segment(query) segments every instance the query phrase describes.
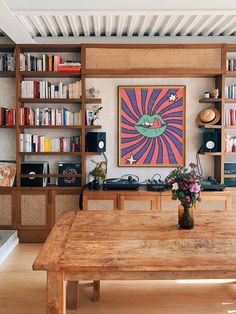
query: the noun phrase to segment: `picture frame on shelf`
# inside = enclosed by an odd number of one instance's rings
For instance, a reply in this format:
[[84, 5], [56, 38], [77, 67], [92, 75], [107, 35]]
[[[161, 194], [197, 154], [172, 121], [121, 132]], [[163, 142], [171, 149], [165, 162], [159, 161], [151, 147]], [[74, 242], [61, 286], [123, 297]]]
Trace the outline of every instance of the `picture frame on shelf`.
[[13, 161], [0, 161], [0, 186], [3, 187], [10, 187], [14, 186], [16, 174], [16, 161], [12, 162]]
[[92, 125], [92, 121], [94, 116], [94, 111], [90, 109], [86, 109], [86, 124], [87, 126], [91, 126]]
[[186, 109], [185, 111], [186, 88], [184, 85], [178, 86], [174, 85], [168, 86], [161, 86], [118, 86], [119, 112], [119, 146], [118, 150], [119, 154], [119, 162], [118, 166], [123, 167], [142, 167], [153, 166], [170, 167], [178, 165], [184, 166], [185, 162], [185, 119]]

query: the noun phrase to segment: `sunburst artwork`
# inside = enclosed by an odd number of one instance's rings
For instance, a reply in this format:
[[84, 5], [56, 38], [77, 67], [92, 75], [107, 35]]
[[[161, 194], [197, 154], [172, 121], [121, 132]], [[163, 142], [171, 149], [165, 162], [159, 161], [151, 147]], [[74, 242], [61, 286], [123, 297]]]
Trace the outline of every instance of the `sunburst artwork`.
[[169, 167], [177, 165], [184, 165], [185, 157], [185, 86], [118, 86], [119, 100], [119, 166], [165, 166]]

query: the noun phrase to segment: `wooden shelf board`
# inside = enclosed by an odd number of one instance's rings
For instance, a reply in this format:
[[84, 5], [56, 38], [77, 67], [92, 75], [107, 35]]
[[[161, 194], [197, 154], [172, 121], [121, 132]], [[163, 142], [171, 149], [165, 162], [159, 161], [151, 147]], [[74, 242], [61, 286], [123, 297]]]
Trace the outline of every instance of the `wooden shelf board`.
[[85, 128], [88, 129], [99, 129], [103, 127], [100, 125], [86, 125]]
[[225, 130], [236, 129], [236, 125], [231, 125], [233, 126], [225, 126]]
[[57, 174], [53, 173], [55, 174], [22, 174], [21, 173], [20, 178], [35, 178], [33, 177], [38, 178], [59, 178], [80, 177], [83, 175], [79, 174]]
[[4, 128], [4, 129], [8, 128], [15, 129], [15, 128], [14, 124], [12, 127], [12, 125], [10, 126], [8, 125], [4, 126], [0, 125], [0, 128]]
[[82, 101], [82, 99], [80, 98], [72, 99], [68, 98], [64, 99], [56, 99], [46, 98], [48, 99], [40, 98], [19, 98], [19, 102], [26, 103], [38, 103], [36, 104], [45, 103], [81, 103]]
[[236, 71], [226, 71], [226, 77], [236, 77]]
[[102, 101], [102, 99], [100, 98], [86, 98], [85, 101], [87, 104], [100, 104]]
[[21, 129], [80, 129], [82, 128], [81, 124], [80, 126], [47, 126], [44, 125], [40, 126], [20, 126]]
[[2, 78], [7, 77], [5, 78], [10, 77], [15, 77], [15, 71], [0, 71], [0, 77]]
[[222, 127], [222, 125], [213, 125], [207, 124], [209, 125], [199, 125], [199, 128], [206, 129], [221, 129]]
[[236, 103], [236, 99], [232, 99], [226, 98], [225, 101], [225, 103]]
[[58, 78], [63, 77], [69, 78], [67, 77], [81, 77], [81, 72], [73, 72], [65, 71], [67, 72], [51, 71], [19, 71], [20, 75], [24, 77], [54, 77]]
[[80, 152], [20, 152], [19, 154], [23, 156], [32, 155], [36, 155], [34, 156], [41, 155], [62, 155], [62, 156], [64, 155], [79, 156], [83, 154]]
[[101, 155], [101, 152], [85, 152], [85, 154], [89, 156], [89, 155], [93, 155], [91, 156], [96, 155]]
[[223, 152], [224, 155], [229, 156], [236, 156], [236, 152]]
[[17, 46], [19, 46], [20, 50], [23, 54], [25, 52], [50, 53], [54, 52], [56, 53], [61, 52], [59, 53], [72, 52], [76, 52], [80, 53], [81, 51], [81, 45], [79, 44], [36, 44], [38, 45], [32, 44], [21, 44]]
[[42, 191], [48, 190], [65, 191], [79, 191], [83, 188], [81, 187], [62, 187], [54, 185], [49, 185], [45, 187], [20, 187], [19, 190], [35, 191], [39, 190], [39, 191], [43, 190]]
[[117, 69], [88, 69], [82, 72], [87, 78], [94, 77], [108, 77], [106, 78], [113, 77], [213, 77], [219, 75], [221, 75], [225, 72], [220, 69], [208, 69], [186, 68], [171, 68], [173, 69], [165, 68], [161, 68], [157, 69], [130, 69], [126, 70], [122, 69], [123, 70]]
[[202, 155], [211, 156], [220, 156], [223, 154], [220, 152], [203, 152], [205, 153], [201, 153]]
[[236, 174], [224, 174], [224, 178], [236, 178]]
[[215, 103], [222, 102], [222, 98], [203, 98], [199, 100], [199, 103]]

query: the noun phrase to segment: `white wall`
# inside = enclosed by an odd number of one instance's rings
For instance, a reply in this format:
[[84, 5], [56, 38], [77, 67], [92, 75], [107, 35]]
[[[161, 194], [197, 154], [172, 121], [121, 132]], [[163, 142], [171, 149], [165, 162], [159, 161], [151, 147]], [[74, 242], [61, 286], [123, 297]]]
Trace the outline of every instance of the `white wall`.
[[[100, 116], [103, 127], [101, 131], [105, 131], [107, 134], [107, 149], [106, 154], [109, 160], [108, 169], [108, 177], [119, 177], [124, 174], [131, 173], [138, 175], [140, 177], [140, 181], [150, 178], [156, 173], [160, 173], [163, 179], [169, 172], [171, 168], [157, 167], [118, 167], [118, 103], [117, 86], [122, 85], [186, 85], [186, 163], [195, 162], [196, 158], [195, 156], [197, 151], [201, 145], [202, 132], [195, 123], [195, 118], [200, 111], [209, 105], [203, 104], [199, 104], [199, 100], [205, 91], [210, 91], [213, 89], [214, 85], [213, 79], [209, 78], [125, 78], [127, 79], [122, 78], [87, 79], [87, 88], [93, 86], [97, 88], [101, 91], [102, 103], [103, 108]], [[209, 157], [201, 156], [205, 176], [209, 175], [213, 175], [214, 157]], [[98, 161], [102, 159], [102, 157], [95, 157], [91, 158], [87, 158], [87, 173], [94, 168], [94, 163], [91, 162], [91, 159]]]

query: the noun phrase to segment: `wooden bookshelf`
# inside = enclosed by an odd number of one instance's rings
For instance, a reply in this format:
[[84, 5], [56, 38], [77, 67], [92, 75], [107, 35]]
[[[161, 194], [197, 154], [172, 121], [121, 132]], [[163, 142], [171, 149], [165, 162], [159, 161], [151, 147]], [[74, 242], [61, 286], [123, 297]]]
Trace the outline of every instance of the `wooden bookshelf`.
[[[125, 45], [103, 44], [64, 45], [60, 44], [36, 44], [34, 45], [10, 45], [0, 46], [0, 51], [15, 51], [16, 59], [16, 72], [0, 71], [0, 77], [16, 77], [16, 91], [17, 117], [16, 126], [10, 126], [16, 133], [16, 152], [17, 174], [16, 186], [8, 188], [0, 188], [0, 194], [12, 196], [12, 224], [0, 227], [18, 229], [23, 240], [27, 239], [31, 241], [36, 238], [43, 241], [56, 220], [56, 208], [65, 196], [65, 206], [70, 203], [70, 198], [74, 197], [75, 209], [79, 209], [78, 195], [81, 193], [82, 187], [58, 187], [53, 182], [60, 176], [54, 172], [47, 175], [39, 175], [38, 178], [42, 177], [51, 178], [53, 183], [46, 187], [21, 187], [21, 179], [30, 175], [21, 175], [21, 163], [26, 160], [34, 159], [49, 160], [51, 155], [53, 160], [60, 161], [60, 158], [64, 160], [69, 157], [81, 163], [81, 174], [77, 176], [81, 178], [82, 186], [86, 184], [86, 158], [102, 154], [98, 152], [86, 152], [85, 137], [88, 130], [100, 130], [102, 126], [86, 126], [86, 109], [88, 104], [102, 104], [101, 98], [86, 98], [87, 78], [99, 78], [135, 78], [144, 77], [153, 78], [157, 77], [170, 78], [193, 77], [197, 78], [208, 77], [215, 79], [215, 88], [219, 88], [221, 97], [217, 98], [200, 99], [199, 103], [212, 104], [221, 112], [221, 116], [224, 117], [225, 103], [236, 103], [236, 99], [225, 99], [225, 77], [236, 77], [236, 72], [226, 72], [226, 51], [236, 51], [236, 45], [226, 45], [218, 44], [208, 45], [204, 44], [196, 45], [154, 45], [137, 45], [129, 44]], [[50, 134], [51, 130], [57, 131], [64, 130], [71, 130], [77, 135], [81, 135], [81, 152], [20, 152], [20, 134], [27, 129], [45, 129], [45, 135]], [[32, 107], [37, 104], [45, 104], [56, 109], [56, 104], [68, 104], [78, 106], [81, 111], [81, 126], [20, 126], [20, 109], [26, 105]], [[82, 97], [74, 99], [30, 99], [21, 97], [21, 80], [35, 78], [39, 80], [62, 79], [81, 80]], [[57, 55], [61, 53], [74, 53], [79, 56], [82, 64], [81, 72], [29, 71], [19, 71], [20, 53], [52, 53]], [[156, 49], [166, 53], [177, 48], [181, 63], [175, 57], [172, 66], [163, 62], [161, 58], [155, 58], [151, 61], [144, 58], [133, 59], [129, 67], [121, 65], [128, 64], [117, 61], [117, 68], [105, 55], [102, 61], [95, 55], [87, 53], [91, 49], [99, 49], [111, 52], [121, 49], [128, 52], [133, 49], [136, 53], [155, 50]], [[199, 126], [205, 129], [214, 129], [221, 134], [221, 151], [214, 153], [205, 153], [206, 156], [213, 156], [215, 163], [215, 174], [223, 183], [224, 177], [224, 164], [225, 156], [233, 157], [236, 153], [224, 153], [223, 136], [228, 129], [222, 124]], [[41, 205], [45, 203], [45, 225], [24, 224], [20, 217], [24, 204], [35, 204], [39, 200]], [[192, 58], [182, 58], [181, 53], [185, 54], [190, 50], [202, 50], [206, 48], [203, 58], [206, 58], [205, 64], [196, 66], [194, 59], [195, 54], [191, 54]], [[213, 57], [208, 64], [207, 55], [212, 48], [216, 54], [220, 51], [221, 57], [220, 63]], [[122, 54], [117, 54], [117, 58], [126, 58], [126, 53]], [[159, 66], [153, 66], [152, 62], [162, 62]], [[89, 64], [89, 56], [95, 58]], [[183, 67], [183, 61], [189, 63]], [[99, 63], [94, 66], [95, 62]]]
[[80, 129], [83, 127], [80, 125], [76, 126], [72, 125], [74, 126], [52, 126], [42, 125], [38, 126], [39, 125], [35, 126], [20, 126], [20, 129]]
[[206, 124], [204, 125], [199, 125], [199, 128], [206, 129], [221, 129], [222, 127], [222, 125], [219, 125], [215, 124], [217, 125]]

